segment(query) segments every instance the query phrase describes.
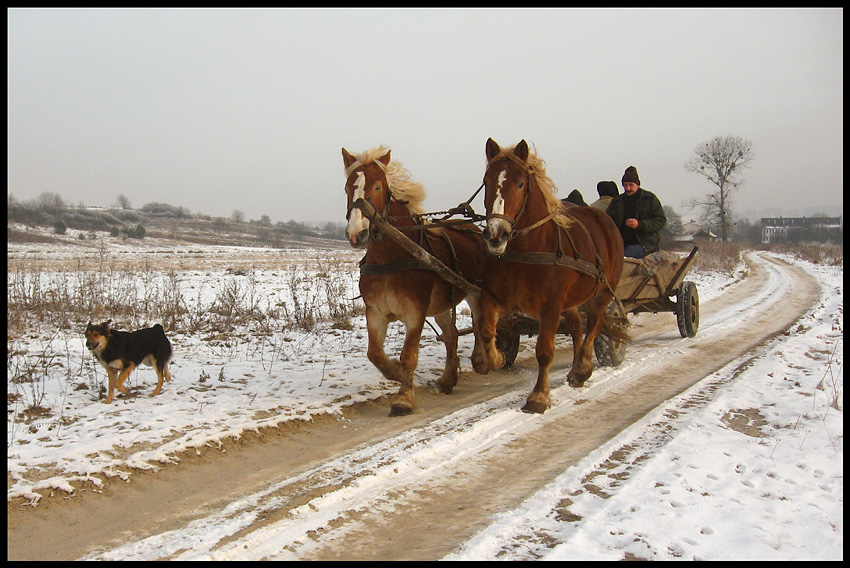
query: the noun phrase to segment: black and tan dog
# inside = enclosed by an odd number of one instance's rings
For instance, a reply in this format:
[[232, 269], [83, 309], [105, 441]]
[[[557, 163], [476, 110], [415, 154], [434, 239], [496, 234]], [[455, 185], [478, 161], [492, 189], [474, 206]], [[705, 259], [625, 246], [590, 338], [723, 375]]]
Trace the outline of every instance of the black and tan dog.
[[163, 378], [170, 381], [171, 377], [167, 364], [172, 354], [171, 345], [160, 324], [133, 332], [114, 330], [109, 327], [111, 319], [99, 325], [89, 323], [85, 331], [86, 345], [106, 370], [109, 378], [108, 393], [104, 403], [112, 403], [115, 388], [126, 394], [127, 390], [123, 384], [135, 368], [142, 363], [155, 368], [159, 382], [151, 397], [159, 394], [163, 385]]

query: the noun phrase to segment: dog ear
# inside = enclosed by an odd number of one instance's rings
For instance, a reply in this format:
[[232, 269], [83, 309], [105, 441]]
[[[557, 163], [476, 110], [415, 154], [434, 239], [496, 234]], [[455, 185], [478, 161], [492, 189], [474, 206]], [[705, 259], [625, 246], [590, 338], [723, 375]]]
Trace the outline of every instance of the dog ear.
[[108, 330], [111, 322], [112, 320], [110, 319], [102, 323], [102, 326]]

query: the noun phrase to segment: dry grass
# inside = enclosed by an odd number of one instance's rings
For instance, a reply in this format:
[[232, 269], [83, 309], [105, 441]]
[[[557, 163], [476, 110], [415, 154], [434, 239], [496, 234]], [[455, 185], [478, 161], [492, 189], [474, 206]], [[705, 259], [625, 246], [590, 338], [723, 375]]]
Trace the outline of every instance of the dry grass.
[[696, 257], [694, 265], [694, 269], [702, 272], [717, 272], [730, 275], [734, 274], [742, 259], [742, 247], [739, 243], [729, 242], [719, 242], [703, 241], [699, 243], [699, 252]]
[[[245, 334], [257, 338], [257, 350], [270, 350], [261, 354], [262, 363], [271, 365], [281, 357], [276, 341], [284, 342], [289, 331], [315, 333], [328, 326], [349, 331], [355, 327], [352, 321], [363, 316], [362, 302], [356, 296], [356, 272], [353, 260], [332, 254], [299, 261], [281, 259], [281, 251], [271, 251], [268, 258], [214, 259], [211, 263], [202, 248], [163, 263], [154, 253], [142, 260], [119, 259], [105, 248], [98, 248], [93, 256], [48, 267], [42, 263], [11, 260], [7, 272], [7, 386], [11, 397], [9, 408], [24, 408], [12, 422], [26, 424], [48, 410], [43, 405], [46, 379], [60, 375], [64, 390], [87, 389], [97, 393], [101, 386], [91, 363], [83, 360], [87, 355], [68, 343], [78, 339], [87, 322], [112, 319], [115, 327], [130, 330], [160, 322], [170, 333], [191, 334], [213, 343]], [[737, 243], [701, 243], [695, 270], [733, 274], [739, 265], [743, 248]], [[839, 245], [785, 245], [772, 249], [818, 263], [843, 266], [843, 247]], [[258, 282], [256, 270], [266, 269], [274, 265], [279, 283], [270, 291]], [[821, 384], [839, 400], [835, 378], [827, 374]], [[201, 282], [189, 273], [199, 271], [207, 275]], [[222, 270], [223, 262], [232, 267]]]
[[[7, 370], [8, 410], [14, 427], [26, 427], [34, 420], [52, 415], [60, 428], [63, 420], [61, 408], [49, 408], [44, 404], [48, 381], [58, 380], [64, 392], [89, 389], [96, 401], [102, 387], [97, 367], [79, 346], [86, 323], [111, 319], [117, 329], [136, 329], [161, 322], [171, 336], [190, 335], [213, 345], [250, 341], [264, 365], [282, 357], [280, 344], [294, 332], [317, 333], [329, 326], [340, 329], [353, 329], [352, 319], [363, 315], [362, 302], [356, 298], [356, 263], [351, 256], [323, 253], [281, 262], [281, 251], [270, 251], [267, 259], [230, 259], [232, 268], [222, 269], [223, 258], [213, 261], [201, 251], [178, 262], [157, 262], [156, 253], [131, 262], [100, 248], [99, 252], [74, 262], [62, 261], [49, 265], [11, 259], [7, 273]], [[259, 282], [258, 271], [274, 266], [274, 275], [265, 274], [265, 282]]]
[[[736, 242], [719, 242], [701, 241], [698, 245], [700, 249], [695, 262], [694, 269], [703, 272], [718, 272], [726, 274], [733, 274], [741, 261], [743, 252], [748, 247]], [[761, 245], [758, 249], [791, 255], [798, 259], [818, 264], [832, 266], [843, 266], [843, 245], [830, 243], [808, 243], [806, 244], [779, 244]]]
[[187, 270], [156, 270], [150, 263], [132, 268], [111, 259], [107, 257], [93, 267], [82, 264], [49, 272], [12, 262], [7, 272], [7, 332], [10, 340], [43, 329], [67, 329], [84, 327], [88, 321], [112, 319], [116, 327], [135, 328], [159, 322], [169, 331], [192, 333], [215, 331], [221, 333], [243, 328], [259, 331], [294, 329], [309, 331], [322, 321], [342, 322], [359, 313], [359, 306], [351, 296], [353, 273], [339, 258], [318, 258], [301, 265], [293, 264], [281, 272], [281, 284], [272, 296], [260, 289], [254, 270], [238, 268], [216, 273], [212, 271], [199, 290], [188, 280]]

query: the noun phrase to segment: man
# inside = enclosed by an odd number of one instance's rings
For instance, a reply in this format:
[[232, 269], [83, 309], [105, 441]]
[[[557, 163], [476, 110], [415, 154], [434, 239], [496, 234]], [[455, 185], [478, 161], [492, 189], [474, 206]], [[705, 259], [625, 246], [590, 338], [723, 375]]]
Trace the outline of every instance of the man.
[[624, 193], [613, 198], [607, 209], [607, 213], [611, 216], [620, 231], [624, 241], [625, 250], [624, 257], [642, 258], [648, 254], [657, 251], [659, 247], [661, 229], [666, 225], [666, 216], [659, 200], [653, 193], [640, 187], [640, 181], [635, 166], [629, 166], [625, 171], [622, 181]]
[[619, 193], [616, 183], [613, 181], [601, 181], [597, 183], [597, 190], [599, 198], [589, 206], [606, 211], [612, 199], [618, 195]]
[[576, 189], [575, 189], [568, 195], [569, 196], [561, 201], [569, 203], [580, 206], [585, 206], [589, 205], [584, 201], [582, 194]]

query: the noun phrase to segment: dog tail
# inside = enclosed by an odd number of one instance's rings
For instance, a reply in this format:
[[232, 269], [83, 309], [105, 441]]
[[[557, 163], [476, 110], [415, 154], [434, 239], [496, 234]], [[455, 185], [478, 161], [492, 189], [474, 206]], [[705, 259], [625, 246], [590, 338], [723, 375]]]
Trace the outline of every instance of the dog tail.
[[161, 370], [164, 365], [171, 359], [173, 353], [171, 344], [167, 337], [161, 324], [157, 323], [151, 328], [157, 331], [162, 335], [164, 342], [163, 341], [162, 351], [157, 358], [157, 363]]

